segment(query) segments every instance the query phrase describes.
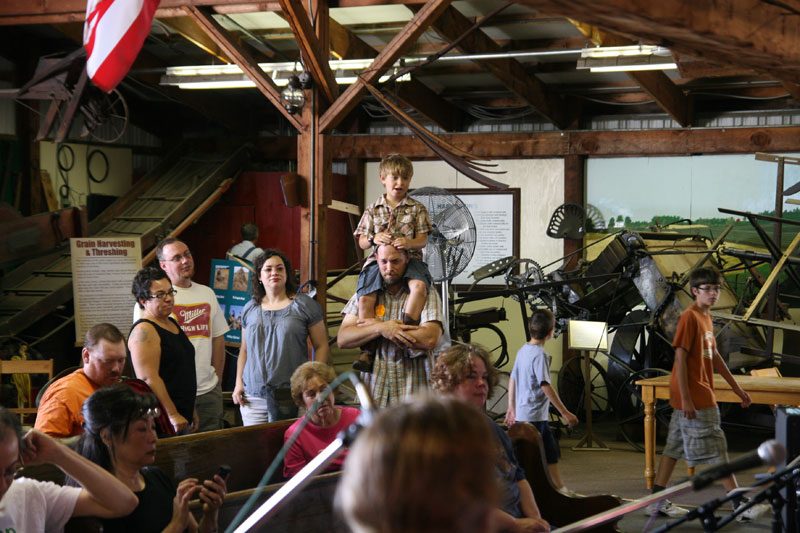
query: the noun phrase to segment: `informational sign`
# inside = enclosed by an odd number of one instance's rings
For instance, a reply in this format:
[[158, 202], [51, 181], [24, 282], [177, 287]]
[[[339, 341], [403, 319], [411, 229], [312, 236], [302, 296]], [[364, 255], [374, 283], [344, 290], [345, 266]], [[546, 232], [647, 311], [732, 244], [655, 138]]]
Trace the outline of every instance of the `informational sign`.
[[[468, 208], [476, 225], [477, 239], [475, 251], [471, 260], [463, 272], [455, 277], [451, 283], [459, 285], [470, 285], [475, 280], [469, 276], [475, 270], [496, 260], [511, 256], [517, 256], [519, 252], [519, 189], [510, 189], [502, 191], [490, 191], [482, 189], [468, 191], [458, 190], [451, 190]], [[479, 284], [486, 285], [499, 285], [504, 283], [502, 275], [497, 277], [484, 279]]]
[[570, 349], [579, 350], [591, 350], [608, 351], [608, 330], [606, 322], [574, 320], [569, 320], [568, 331], [568, 345]]
[[91, 238], [70, 238], [75, 318], [76, 344], [82, 343], [88, 329], [98, 323], [105, 322], [115, 325], [125, 336], [132, 325], [131, 308], [134, 300], [131, 291], [133, 279], [142, 266], [141, 241], [139, 237], [91, 237]]
[[236, 342], [241, 342], [241, 314], [244, 307], [251, 298], [250, 293], [250, 285], [252, 277], [252, 273], [248, 268], [237, 261], [231, 260], [213, 259], [212, 264], [210, 285], [214, 291], [231, 330], [225, 336], [225, 341]]

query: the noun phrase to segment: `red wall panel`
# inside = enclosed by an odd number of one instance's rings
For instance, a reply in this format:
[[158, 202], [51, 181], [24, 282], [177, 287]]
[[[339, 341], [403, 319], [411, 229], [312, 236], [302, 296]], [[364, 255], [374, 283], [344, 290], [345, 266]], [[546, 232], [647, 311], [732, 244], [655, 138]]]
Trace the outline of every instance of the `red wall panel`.
[[[193, 225], [184, 232], [181, 237], [191, 249], [196, 263], [196, 281], [208, 285], [210, 277], [210, 263], [212, 258], [224, 258], [226, 250], [240, 241], [240, 225], [248, 220], [258, 224], [260, 234], [257, 244], [263, 248], [276, 248], [286, 253], [295, 269], [299, 269], [300, 253], [300, 207], [289, 208], [285, 205], [280, 184], [281, 172], [243, 172], [220, 200]], [[347, 216], [331, 209], [328, 216], [327, 235], [319, 237], [328, 239], [328, 269], [346, 268], [346, 246], [353, 246]], [[333, 198], [345, 201], [347, 193], [347, 178], [342, 175], [333, 175]]]

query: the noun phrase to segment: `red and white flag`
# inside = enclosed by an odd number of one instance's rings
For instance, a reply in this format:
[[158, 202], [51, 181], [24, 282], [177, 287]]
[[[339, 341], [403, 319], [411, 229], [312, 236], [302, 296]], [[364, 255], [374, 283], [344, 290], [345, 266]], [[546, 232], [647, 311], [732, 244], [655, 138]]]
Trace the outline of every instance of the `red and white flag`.
[[149, 32], [155, 11], [161, 0], [88, 0], [84, 30], [84, 44], [87, 54], [87, 73], [94, 84], [104, 91], [109, 92], [114, 89], [127, 73], [135, 60]]

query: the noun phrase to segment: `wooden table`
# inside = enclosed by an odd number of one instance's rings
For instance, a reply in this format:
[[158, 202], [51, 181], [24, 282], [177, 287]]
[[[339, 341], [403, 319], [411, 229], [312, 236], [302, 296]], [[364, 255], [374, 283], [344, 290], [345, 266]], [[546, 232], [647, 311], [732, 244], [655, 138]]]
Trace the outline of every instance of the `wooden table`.
[[[670, 376], [667, 375], [638, 381], [634, 383], [642, 387], [642, 398], [645, 416], [644, 422], [645, 442], [645, 476], [648, 490], [652, 488], [655, 475], [655, 447], [656, 425], [654, 413], [656, 399], [669, 399], [670, 394], [669, 387]], [[733, 376], [736, 381], [751, 397], [753, 404], [787, 405], [800, 405], [800, 378]], [[720, 375], [715, 375], [714, 382], [716, 398], [718, 402], [730, 402], [739, 403], [740, 399]]]

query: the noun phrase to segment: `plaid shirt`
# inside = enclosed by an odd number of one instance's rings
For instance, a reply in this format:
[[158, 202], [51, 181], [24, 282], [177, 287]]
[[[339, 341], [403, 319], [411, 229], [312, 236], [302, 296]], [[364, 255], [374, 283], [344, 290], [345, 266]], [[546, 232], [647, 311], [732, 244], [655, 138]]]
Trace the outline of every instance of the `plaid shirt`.
[[[362, 373], [361, 378], [370, 390], [377, 407], [383, 407], [401, 402], [407, 396], [428, 389], [433, 361], [432, 351], [428, 351], [427, 355], [421, 356], [411, 359], [406, 356], [405, 350], [386, 338], [381, 336], [376, 339], [378, 344], [372, 373]], [[384, 321], [395, 319], [400, 320], [409, 295], [407, 288], [403, 288], [394, 296], [388, 290], [378, 291], [377, 305], [385, 305], [385, 314], [380, 318]], [[421, 315], [421, 323], [438, 321], [440, 328], [443, 320], [438, 294], [434, 290], [429, 290], [427, 299]], [[353, 295], [342, 311], [343, 315], [358, 315], [358, 295]]]
[[[354, 233], [355, 236], [364, 235], [371, 238], [378, 233], [385, 232], [395, 236], [403, 236], [412, 240], [420, 234], [430, 234], [433, 230], [427, 210], [423, 204], [407, 196], [394, 208], [390, 207], [386, 201], [385, 194], [381, 196], [365, 210]], [[409, 256], [422, 260], [422, 250], [409, 250]], [[364, 267], [377, 260], [373, 253], [365, 262]]]

